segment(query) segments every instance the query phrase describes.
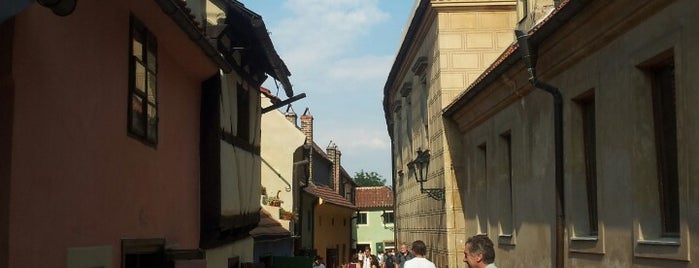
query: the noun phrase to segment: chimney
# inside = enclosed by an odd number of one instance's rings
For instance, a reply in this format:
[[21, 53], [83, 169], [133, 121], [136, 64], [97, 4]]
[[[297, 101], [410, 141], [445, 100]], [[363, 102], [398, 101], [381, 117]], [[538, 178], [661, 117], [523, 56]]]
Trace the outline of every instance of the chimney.
[[289, 121], [294, 124], [294, 126], [298, 128], [297, 121], [297, 115], [293, 110], [290, 105], [289, 105], [285, 113], [285, 118]]
[[311, 145], [313, 144], [313, 117], [310, 113], [308, 108], [307, 107], [301, 117], [301, 129], [304, 134], [305, 134], [306, 138], [306, 144]]
[[313, 144], [313, 117], [310, 113], [308, 107], [307, 107], [301, 117], [301, 130], [306, 137], [305, 143], [304, 144], [304, 148], [307, 148], [308, 152], [308, 159], [309, 163], [306, 166], [308, 173], [308, 179], [307, 183], [313, 182], [313, 153], [314, 149]]
[[326, 149], [326, 153], [332, 162], [333, 163], [331, 177], [332, 175], [332, 187], [335, 191], [335, 192], [344, 196], [345, 194], [339, 193], [340, 189], [340, 185], [341, 163], [340, 164], [341, 153], [337, 146], [331, 142]]

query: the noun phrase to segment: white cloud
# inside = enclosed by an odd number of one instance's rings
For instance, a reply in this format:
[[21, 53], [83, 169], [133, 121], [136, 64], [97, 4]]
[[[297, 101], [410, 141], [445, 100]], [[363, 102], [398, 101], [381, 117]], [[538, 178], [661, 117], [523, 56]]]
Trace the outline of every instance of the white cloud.
[[373, 56], [369, 55], [356, 58], [347, 58], [338, 60], [327, 72], [328, 76], [332, 79], [348, 79], [360, 81], [365, 81], [368, 79], [375, 80], [377, 79], [382, 80], [386, 78], [387, 72], [391, 68], [393, 61], [393, 56]]
[[275, 46], [291, 70], [320, 70], [325, 67], [331, 66], [334, 61], [352, 54], [352, 49], [360, 39], [367, 36], [368, 31], [372, 26], [385, 21], [389, 18], [389, 14], [378, 8], [378, 0], [366, 0], [362, 1], [350, 0], [288, 0], [284, 6], [291, 10], [291, 14], [276, 25], [271, 30]]
[[345, 126], [345, 128], [339, 129], [332, 129], [325, 132], [323, 136], [315, 137], [313, 138], [319, 142], [332, 140], [336, 144], [341, 151], [351, 151], [356, 153], [360, 153], [375, 150], [383, 150], [390, 149], [390, 143], [386, 131], [379, 129], [370, 129], [365, 127], [349, 126]]
[[[294, 103], [295, 112], [303, 111], [304, 106], [309, 107], [316, 120], [314, 124], [314, 139], [322, 149], [332, 140], [343, 153], [343, 165], [352, 175], [361, 169], [378, 172], [387, 178], [390, 174], [390, 141], [386, 130], [381, 103], [383, 95], [383, 86], [394, 59], [393, 51], [390, 55], [366, 51], [385, 44], [377, 44], [376, 37], [369, 35], [380, 33], [391, 18], [390, 14], [379, 8], [379, 2], [392, 0], [288, 0], [276, 11], [286, 12], [275, 22], [265, 20], [276, 50], [289, 68], [295, 93], [308, 93], [306, 98]], [[265, 83], [269, 88], [274, 88], [272, 80]], [[396, 47], [392, 42], [389, 47]]]

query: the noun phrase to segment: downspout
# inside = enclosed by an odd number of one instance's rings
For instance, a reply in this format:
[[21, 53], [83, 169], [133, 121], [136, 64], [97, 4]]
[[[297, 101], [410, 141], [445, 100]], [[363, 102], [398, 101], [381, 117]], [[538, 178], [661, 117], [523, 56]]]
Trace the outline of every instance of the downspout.
[[519, 30], [515, 30], [520, 52], [529, 74], [529, 82], [535, 87], [543, 90], [551, 94], [553, 98], [554, 110], [555, 167], [555, 196], [556, 200], [555, 239], [555, 267], [561, 268], [564, 267], [564, 231], [565, 217], [564, 204], [565, 198], [563, 174], [563, 163], [564, 159], [563, 150], [563, 120], [562, 122], [563, 106], [562, 95], [557, 88], [536, 78], [536, 63], [529, 48], [528, 35]]
[[260, 157], [261, 161], [270, 168], [271, 171], [276, 174], [278, 178], [282, 180], [287, 186], [285, 187], [285, 191], [287, 192], [291, 192], [292, 188], [291, 184], [269, 163], [262, 157]]

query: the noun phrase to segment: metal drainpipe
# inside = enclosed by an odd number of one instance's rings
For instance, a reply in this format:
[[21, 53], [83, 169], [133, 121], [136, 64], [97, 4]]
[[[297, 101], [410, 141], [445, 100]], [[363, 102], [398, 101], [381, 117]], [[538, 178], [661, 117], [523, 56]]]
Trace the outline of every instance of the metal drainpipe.
[[554, 111], [555, 167], [556, 214], [555, 225], [555, 267], [561, 268], [564, 267], [564, 231], [565, 217], [564, 204], [565, 198], [563, 174], [564, 159], [563, 148], [563, 120], [562, 122], [563, 106], [562, 95], [557, 88], [536, 78], [535, 62], [533, 62], [531, 52], [529, 48], [528, 35], [519, 30], [515, 30], [515, 34], [519, 45], [519, 49], [521, 53], [529, 74], [529, 82], [535, 87], [544, 90], [552, 95], [554, 103]]

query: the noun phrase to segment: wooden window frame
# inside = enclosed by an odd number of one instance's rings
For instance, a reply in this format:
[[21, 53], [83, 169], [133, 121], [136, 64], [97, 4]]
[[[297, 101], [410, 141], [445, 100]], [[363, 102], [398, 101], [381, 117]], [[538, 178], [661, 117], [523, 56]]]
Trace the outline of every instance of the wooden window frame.
[[[156, 37], [146, 28], [142, 22], [132, 15], [130, 19], [129, 48], [129, 91], [127, 103], [127, 127], [128, 135], [148, 145], [155, 147], [158, 142], [158, 123], [159, 119], [158, 106], [158, 83], [157, 79], [158, 67], [158, 49]], [[137, 75], [138, 66], [142, 66], [144, 71], [144, 76], [142, 84]], [[135, 104], [141, 105], [141, 114], [135, 114], [134, 112]], [[136, 53], [139, 48], [134, 46], [135, 40], [141, 40], [140, 52]], [[137, 85], [141, 83], [142, 91]], [[138, 122], [134, 119], [141, 120]]]
[[[393, 211], [385, 211], [383, 215], [383, 223], [386, 224], [395, 224], [395, 215]], [[390, 219], [391, 219], [391, 221], [387, 220]], [[388, 216], [390, 213], [390, 217]]]
[[160, 255], [161, 261], [161, 267], [165, 267], [166, 261], [165, 243], [165, 239], [159, 238], [153, 238], [149, 239], [122, 239], [121, 244], [121, 268], [127, 268], [127, 259], [128, 255], [132, 255], [153, 254]]
[[[365, 212], [359, 212], [357, 218], [357, 225], [367, 225], [368, 223], [368, 214]], [[363, 218], [363, 223], [362, 221]]]

